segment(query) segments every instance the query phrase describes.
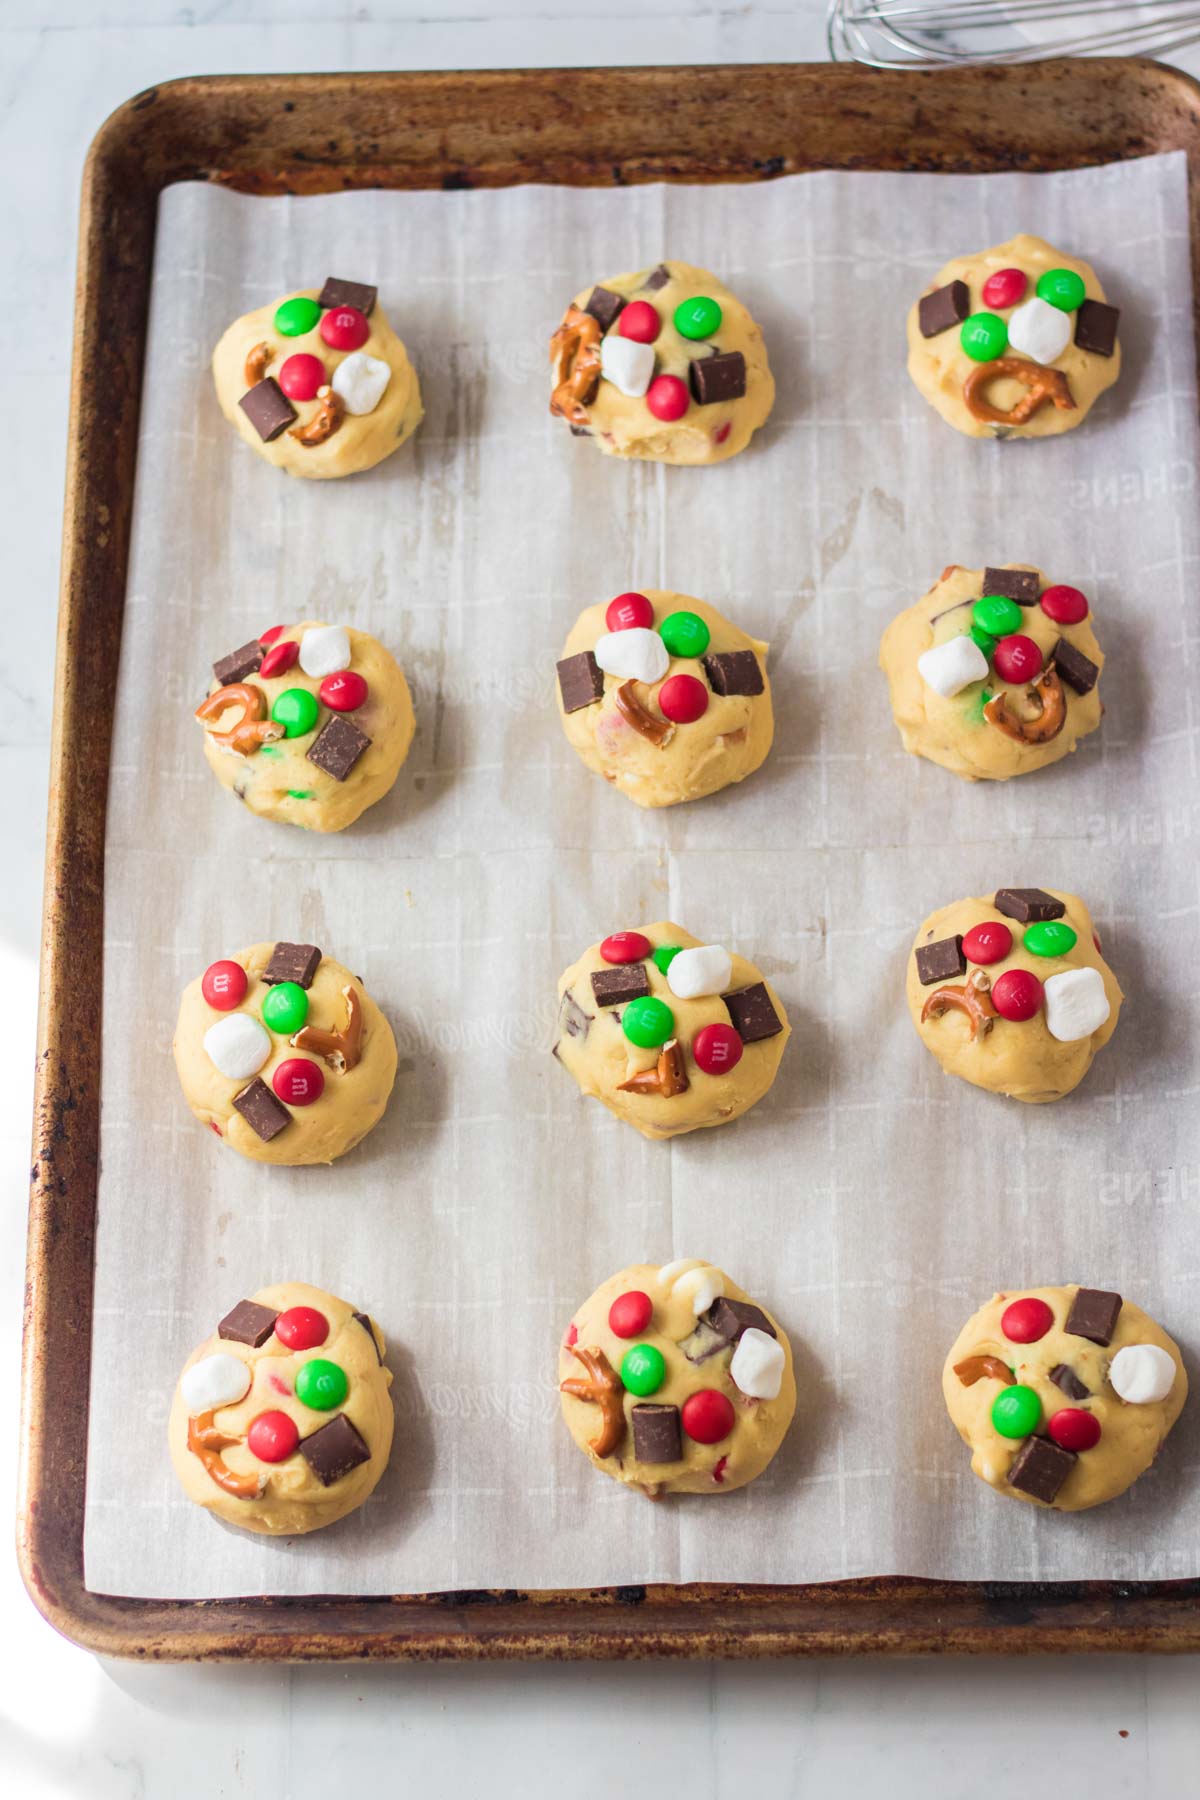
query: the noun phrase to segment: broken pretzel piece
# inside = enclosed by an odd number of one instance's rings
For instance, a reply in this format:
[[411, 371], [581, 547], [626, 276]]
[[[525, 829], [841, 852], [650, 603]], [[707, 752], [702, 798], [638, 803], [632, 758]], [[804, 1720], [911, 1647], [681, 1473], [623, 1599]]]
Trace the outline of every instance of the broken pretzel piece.
[[[285, 726], [266, 718], [266, 697], [262, 690], [247, 683], [236, 683], [217, 689], [195, 710], [195, 718], [203, 724], [214, 742], [240, 756], [248, 756], [269, 742], [282, 738], [285, 734]], [[207, 722], [235, 706], [242, 708], [240, 715], [233, 727], [218, 731], [209, 729]]]
[[269, 342], [264, 341], [251, 348], [246, 357], [244, 367], [244, 377], [247, 387], [253, 387], [265, 378], [266, 370], [274, 354], [273, 347]]
[[355, 1068], [361, 1059], [364, 1018], [362, 1006], [357, 990], [351, 983], [342, 990], [347, 1006], [347, 1022], [341, 1031], [332, 1031], [307, 1024], [289, 1040], [294, 1048], [316, 1052], [331, 1066], [345, 1073]]
[[[1047, 401], [1060, 410], [1074, 410], [1076, 406], [1065, 373], [1023, 358], [1003, 356], [992, 361], [976, 364], [963, 381], [963, 398], [968, 409], [978, 420], [1010, 426], [1024, 425]], [[1006, 377], [1017, 380], [1029, 390], [1011, 409], [1005, 411], [990, 404], [985, 397], [985, 390], [992, 381]]]
[[1013, 1381], [1012, 1371], [1000, 1358], [989, 1354], [978, 1354], [954, 1365], [954, 1371], [964, 1386], [971, 1386], [981, 1379], [988, 1378], [998, 1380], [1007, 1386]]
[[1027, 691], [1030, 698], [1040, 702], [1040, 711], [1031, 719], [1020, 719], [1010, 706], [1006, 694], [1000, 693], [983, 707], [983, 718], [1013, 740], [1030, 744], [1041, 744], [1053, 740], [1065, 726], [1067, 709], [1066, 696], [1052, 661], [1037, 680]]
[[647, 710], [637, 698], [636, 683], [632, 679], [625, 682], [615, 691], [615, 702], [617, 709], [626, 722], [635, 730], [658, 748], [664, 748], [674, 735], [675, 725]]
[[617, 1448], [625, 1435], [625, 1418], [623, 1406], [623, 1385], [603, 1351], [597, 1348], [584, 1349], [571, 1345], [571, 1352], [587, 1371], [589, 1380], [569, 1379], [560, 1383], [560, 1390], [584, 1401], [597, 1404], [601, 1410], [601, 1430], [589, 1443], [588, 1448], [598, 1457], [608, 1456]]
[[187, 1437], [188, 1450], [197, 1456], [212, 1480], [227, 1493], [239, 1498], [257, 1498], [265, 1486], [265, 1477], [255, 1472], [237, 1473], [225, 1463], [220, 1453], [223, 1448], [244, 1441], [218, 1431], [214, 1425], [215, 1409], [188, 1418]]
[[328, 385], [322, 385], [317, 391], [318, 410], [306, 424], [292, 427], [288, 434], [304, 447], [314, 447], [327, 441], [341, 425], [344, 413], [344, 403], [339, 395]]
[[663, 1047], [653, 1068], [640, 1071], [628, 1080], [618, 1085], [618, 1091], [659, 1094], [665, 1098], [673, 1097], [688, 1090], [689, 1086], [682, 1049], [677, 1040], [669, 1040]]
[[962, 986], [946, 986], [936, 989], [926, 1000], [921, 1015], [921, 1022], [925, 1023], [930, 1018], [939, 1019], [948, 1009], [962, 1010], [969, 1019], [971, 1041], [990, 1032], [994, 1019], [999, 1016], [990, 996], [991, 979], [983, 969], [975, 969]]
[[595, 395], [601, 376], [600, 325], [596, 318], [571, 305], [551, 339], [550, 358], [557, 379], [550, 402], [550, 412], [575, 424], [586, 424], [588, 417], [586, 409]]

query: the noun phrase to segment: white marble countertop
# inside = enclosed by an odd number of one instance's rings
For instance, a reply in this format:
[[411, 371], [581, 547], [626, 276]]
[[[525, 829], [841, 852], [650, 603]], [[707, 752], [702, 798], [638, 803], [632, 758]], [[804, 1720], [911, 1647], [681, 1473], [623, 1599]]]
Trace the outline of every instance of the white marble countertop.
[[[585, 1800], [620, 1783], [668, 1794], [759, 1790], [775, 1796], [956, 1796], [1033, 1789], [1160, 1800], [1195, 1794], [1195, 1660], [1065, 1658], [1047, 1662], [806, 1662], [773, 1665], [467, 1666], [361, 1669], [156, 1669], [102, 1663], [60, 1640], [30, 1606], [10, 1556], [0, 1564], [0, 1768], [21, 1800], [209, 1800], [242, 1795], [301, 1800], [375, 1779], [439, 1796], [561, 1794]], [[0, 437], [0, 465], [9, 523], [0, 543], [3, 594], [0, 857], [0, 983], [15, 1030], [0, 1046], [6, 1103], [0, 1121], [5, 1226], [0, 1251], [0, 1374], [17, 1391], [42, 857], [79, 182], [86, 147], [108, 111], [137, 90], [172, 77], [206, 72], [818, 60], [825, 56], [823, 0], [757, 0], [729, 7], [704, 0], [472, 0], [465, 6], [426, 0], [216, 0], [195, 7], [144, 0], [12, 0], [0, 9], [0, 143], [10, 311], [9, 430]], [[13, 1492], [16, 1448], [12, 1430], [0, 1438], [0, 1490]], [[1177, 59], [1200, 73], [1200, 49]]]

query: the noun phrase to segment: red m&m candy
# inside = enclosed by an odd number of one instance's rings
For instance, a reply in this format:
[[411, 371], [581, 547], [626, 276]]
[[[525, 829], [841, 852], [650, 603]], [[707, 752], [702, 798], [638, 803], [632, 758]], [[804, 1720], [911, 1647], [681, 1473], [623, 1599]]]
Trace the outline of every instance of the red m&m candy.
[[715, 1075], [723, 1074], [733, 1069], [741, 1059], [744, 1045], [738, 1033], [732, 1026], [722, 1023], [712, 1023], [701, 1028], [692, 1040], [691, 1049], [696, 1064], [703, 1072]]
[[1029, 281], [1024, 272], [1015, 268], [1006, 268], [990, 275], [981, 290], [984, 307], [1001, 310], [1017, 305], [1024, 295]]
[[680, 419], [687, 411], [691, 400], [687, 386], [679, 377], [669, 375], [659, 375], [651, 382], [646, 394], [646, 404], [653, 416], [665, 423]]
[[342, 670], [327, 676], [322, 682], [319, 689], [319, 699], [332, 710], [339, 712], [349, 712], [360, 708], [366, 701], [368, 694], [368, 684], [362, 675], [353, 670]]
[[1004, 1310], [1001, 1320], [1001, 1330], [1009, 1341], [1019, 1343], [1032, 1343], [1040, 1340], [1051, 1328], [1054, 1322], [1052, 1310], [1045, 1301], [1033, 1296], [1026, 1296], [1010, 1303]]
[[1081, 622], [1087, 617], [1089, 609], [1085, 596], [1076, 588], [1065, 585], [1055, 585], [1046, 589], [1040, 598], [1041, 609], [1054, 621], [1060, 624], [1073, 624]]
[[998, 675], [1006, 682], [1015, 684], [1033, 681], [1040, 674], [1043, 660], [1041, 651], [1033, 639], [1023, 634], [1015, 634], [999, 639], [993, 651], [993, 664]]
[[606, 627], [609, 633], [634, 628], [649, 629], [653, 624], [654, 614], [652, 605], [645, 595], [635, 592], [628, 592], [617, 596], [607, 606], [605, 616]]
[[963, 936], [963, 953], [970, 962], [977, 965], [988, 965], [1004, 959], [1012, 949], [1012, 932], [1007, 926], [999, 922], [987, 921], [973, 928]]
[[358, 350], [366, 341], [370, 333], [370, 326], [364, 314], [354, 307], [344, 306], [329, 310], [322, 317], [319, 329], [321, 337], [332, 348], [344, 351]]
[[305, 401], [315, 399], [318, 389], [328, 380], [323, 363], [319, 358], [310, 354], [298, 353], [286, 359], [278, 372], [278, 384], [290, 399]]
[[623, 307], [618, 320], [618, 333], [625, 338], [640, 343], [652, 344], [660, 333], [662, 321], [654, 305], [644, 301], [634, 301]]
[[259, 642], [264, 646], [268, 646], [274, 643], [280, 636], [284, 628], [282, 625], [276, 625], [259, 634]]
[[992, 986], [991, 997], [1000, 1016], [1012, 1022], [1024, 1022], [1034, 1017], [1043, 1005], [1043, 990], [1041, 982], [1029, 970], [1012, 969], [1003, 973]]
[[318, 1309], [303, 1305], [290, 1308], [279, 1314], [275, 1320], [274, 1334], [289, 1350], [298, 1351], [319, 1346], [325, 1343], [329, 1333], [329, 1321]]
[[600, 954], [605, 962], [616, 965], [631, 963], [647, 958], [653, 950], [649, 940], [642, 933], [625, 931], [612, 934], [605, 938], [600, 945]]
[[209, 966], [202, 978], [201, 985], [203, 996], [209, 1005], [220, 1011], [229, 1011], [238, 1006], [247, 991], [248, 981], [244, 968], [239, 964], [230, 960], [220, 960]]
[[272, 645], [267, 651], [260, 666], [258, 673], [264, 679], [283, 674], [295, 664], [299, 655], [299, 644], [293, 640], [283, 640]]
[[290, 1105], [302, 1106], [311, 1104], [321, 1097], [324, 1086], [324, 1075], [319, 1065], [306, 1058], [289, 1058], [277, 1066], [272, 1077], [272, 1084], [279, 1099]]
[[616, 1298], [609, 1309], [609, 1325], [614, 1334], [623, 1339], [635, 1338], [644, 1332], [652, 1316], [653, 1304], [650, 1296], [639, 1290], [630, 1290]]
[[289, 1415], [281, 1411], [270, 1411], [259, 1414], [248, 1427], [246, 1442], [252, 1454], [262, 1461], [272, 1463], [282, 1462], [295, 1453], [299, 1442], [298, 1428]]
[[689, 1396], [682, 1407], [681, 1420], [684, 1431], [696, 1442], [708, 1444], [716, 1443], [728, 1436], [733, 1429], [735, 1421], [734, 1407], [726, 1395], [715, 1389], [703, 1389]]
[[1077, 1408], [1064, 1408], [1052, 1415], [1047, 1426], [1050, 1437], [1063, 1449], [1077, 1453], [1089, 1450], [1098, 1443], [1102, 1434], [1102, 1428], [1098, 1419], [1090, 1412]]
[[698, 720], [707, 710], [709, 699], [708, 690], [704, 683], [697, 678], [687, 674], [678, 674], [667, 678], [658, 691], [658, 704], [665, 717], [676, 723], [689, 723]]

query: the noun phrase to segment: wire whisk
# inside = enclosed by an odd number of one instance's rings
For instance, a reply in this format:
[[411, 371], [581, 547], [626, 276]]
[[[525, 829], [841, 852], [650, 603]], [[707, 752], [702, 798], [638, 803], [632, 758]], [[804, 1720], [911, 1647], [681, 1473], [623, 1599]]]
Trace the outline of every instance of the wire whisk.
[[[826, 24], [830, 56], [837, 61], [853, 60], [881, 69], [905, 69], [992, 62], [1021, 63], [1058, 55], [1163, 55], [1200, 40], [1200, 4], [1193, 0], [1021, 0], [830, 0]], [[1036, 26], [1032, 42], [1021, 36], [1023, 26]]]

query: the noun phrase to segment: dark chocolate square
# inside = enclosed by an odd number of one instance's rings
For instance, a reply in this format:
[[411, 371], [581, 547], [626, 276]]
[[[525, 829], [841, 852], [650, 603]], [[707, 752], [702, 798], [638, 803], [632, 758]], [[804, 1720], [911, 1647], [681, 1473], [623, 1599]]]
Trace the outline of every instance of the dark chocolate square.
[[1048, 1505], [1052, 1503], [1077, 1461], [1076, 1454], [1065, 1450], [1048, 1438], [1034, 1436], [1027, 1439], [1010, 1468], [1008, 1477], [1009, 1485]]
[[1051, 659], [1061, 680], [1079, 695], [1086, 695], [1094, 688], [1100, 673], [1099, 667], [1079, 649], [1064, 638], [1059, 638], [1051, 654]]
[[595, 971], [590, 978], [596, 1004], [603, 1007], [625, 1004], [635, 999], [647, 996], [650, 992], [648, 972], [643, 961]]
[[963, 939], [961, 934], [916, 947], [915, 956], [918, 975], [922, 986], [948, 980], [965, 973], [967, 963], [962, 949]]
[[1023, 924], [1055, 920], [1065, 916], [1065, 904], [1041, 889], [1006, 888], [995, 892], [993, 903], [997, 910]]
[[1115, 1292], [1080, 1288], [1075, 1295], [1064, 1328], [1068, 1335], [1080, 1336], [1101, 1346], [1107, 1346], [1111, 1341], [1122, 1306], [1122, 1297]]
[[362, 1327], [370, 1337], [376, 1352], [378, 1362], [382, 1365], [384, 1357], [374, 1330], [368, 1315], [361, 1312], [355, 1312], [351, 1315]]
[[359, 759], [372, 742], [371, 738], [351, 719], [342, 713], [333, 712], [306, 752], [306, 759], [340, 782], [346, 780]]
[[755, 1042], [777, 1034], [784, 1028], [776, 1012], [764, 983], [760, 982], [734, 993], [724, 995], [723, 999], [729, 1011], [731, 1021], [744, 1043]]
[[1084, 351], [1110, 358], [1115, 350], [1119, 309], [1106, 303], [1086, 298], [1076, 310], [1075, 344]]
[[262, 1346], [272, 1335], [278, 1314], [275, 1310], [249, 1300], [241, 1300], [218, 1324], [218, 1338], [257, 1348]]
[[705, 357], [693, 359], [689, 364], [689, 379], [692, 396], [698, 406], [730, 401], [744, 396], [746, 389], [746, 367], [743, 352], [716, 352]]
[[642, 286], [641, 291], [655, 292], [660, 290], [667, 285], [671, 278], [669, 267], [664, 263], [659, 263], [648, 275]]
[[322, 951], [315, 945], [281, 941], [276, 943], [262, 977], [265, 983], [273, 985], [286, 981], [294, 982], [306, 989], [310, 986], [322, 958]]
[[762, 1310], [753, 1304], [720, 1296], [702, 1317], [705, 1323], [718, 1333], [727, 1344], [736, 1344], [745, 1330], [754, 1328], [764, 1332], [773, 1338], [777, 1337], [776, 1329]]
[[987, 567], [983, 573], [982, 592], [984, 596], [999, 596], [1007, 598], [1022, 606], [1037, 604], [1040, 588], [1039, 576], [1036, 571]]
[[213, 663], [213, 674], [219, 684], [225, 686], [243, 682], [246, 677], [259, 669], [265, 652], [259, 640], [253, 640]]
[[752, 696], [761, 694], [764, 690], [763, 674], [757, 655], [750, 649], [728, 652], [706, 654], [702, 659], [702, 665], [714, 693], [723, 696]]
[[300, 1441], [300, 1451], [321, 1484], [328, 1487], [369, 1459], [371, 1453], [360, 1433], [345, 1413], [340, 1413], [328, 1423]]
[[584, 310], [588, 314], [597, 320], [603, 333], [607, 332], [615, 322], [626, 302], [624, 297], [598, 285], [592, 291]]
[[571, 993], [567, 990], [563, 995], [559, 1003], [558, 1024], [559, 1037], [564, 1036], [575, 1038], [582, 1042], [587, 1038], [589, 1027], [593, 1015], [588, 1015], [577, 1003]]
[[631, 1412], [635, 1457], [642, 1462], [654, 1464], [672, 1463], [681, 1459], [682, 1449], [680, 1411], [675, 1405], [641, 1402], [633, 1405]]
[[239, 404], [263, 441], [271, 442], [293, 423], [298, 414], [273, 377], [268, 377], [252, 386], [241, 398]]
[[602, 699], [604, 691], [604, 675], [591, 651], [586, 651], [558, 661], [556, 667], [564, 711], [569, 714]]
[[262, 1140], [268, 1143], [291, 1123], [292, 1115], [260, 1077], [255, 1077], [248, 1087], [234, 1097], [233, 1105]]
[[329, 310], [347, 306], [354, 308], [369, 317], [377, 302], [378, 287], [328, 276], [318, 298], [318, 305]]
[[1089, 1396], [1090, 1391], [1069, 1365], [1060, 1363], [1050, 1370], [1049, 1380], [1060, 1388], [1063, 1393], [1073, 1400], [1080, 1400]]
[[962, 322], [968, 315], [970, 308], [970, 298], [967, 284], [960, 280], [956, 280], [921, 297], [918, 307], [919, 330], [926, 339], [935, 336]]

